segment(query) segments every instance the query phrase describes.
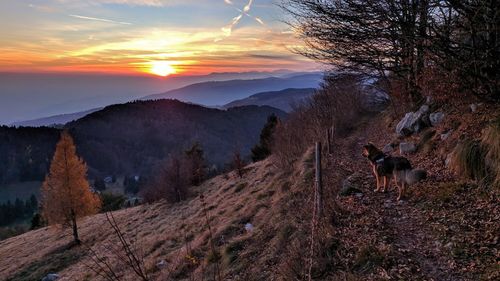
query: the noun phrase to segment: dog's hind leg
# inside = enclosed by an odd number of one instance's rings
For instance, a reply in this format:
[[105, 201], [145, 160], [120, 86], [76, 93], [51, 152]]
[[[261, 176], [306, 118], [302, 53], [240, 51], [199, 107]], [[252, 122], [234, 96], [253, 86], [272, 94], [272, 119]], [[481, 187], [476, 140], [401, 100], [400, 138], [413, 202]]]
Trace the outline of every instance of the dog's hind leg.
[[387, 188], [388, 181], [387, 176], [384, 176], [383, 179], [384, 180], [383, 185], [382, 192], [385, 192]]
[[401, 186], [398, 191], [399, 191], [398, 194], [397, 201], [401, 200], [401, 198], [404, 194], [405, 184], [403, 180], [401, 183]]

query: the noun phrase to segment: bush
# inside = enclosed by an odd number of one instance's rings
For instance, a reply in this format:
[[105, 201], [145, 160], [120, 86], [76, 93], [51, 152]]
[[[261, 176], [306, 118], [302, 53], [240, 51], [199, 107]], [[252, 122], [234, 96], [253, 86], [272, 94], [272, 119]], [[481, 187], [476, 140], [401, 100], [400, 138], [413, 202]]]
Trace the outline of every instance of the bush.
[[101, 194], [101, 199], [102, 203], [101, 212], [105, 212], [118, 210], [122, 208], [123, 207], [126, 200], [126, 197], [120, 194], [116, 194], [105, 192]]
[[456, 172], [464, 175], [469, 178], [476, 180], [484, 180], [488, 174], [487, 169], [485, 162], [485, 158], [486, 152], [481, 142], [467, 139], [458, 144], [455, 148], [452, 155], [451, 162], [451, 168]]
[[152, 202], [164, 199], [170, 202], [179, 202], [187, 198], [189, 186], [192, 182], [191, 166], [186, 157], [178, 156], [173, 156], [171, 155], [158, 166], [155, 173], [155, 176], [149, 184], [141, 193], [144, 198], [145, 202]]
[[323, 85], [311, 98], [296, 106], [285, 122], [278, 122], [274, 136], [273, 153], [277, 156], [282, 166], [289, 166], [302, 156], [306, 149], [312, 145], [317, 141], [321, 141], [325, 138], [327, 130], [333, 127], [337, 136], [341, 136], [345, 134], [355, 127], [359, 118], [365, 111], [363, 108], [363, 100], [361, 94], [362, 90], [359, 85], [359, 77], [354, 75], [339, 75], [325, 78]]
[[498, 118], [488, 126], [484, 133], [481, 141], [486, 149], [486, 163], [492, 173], [493, 183], [496, 187], [500, 187], [500, 118]]

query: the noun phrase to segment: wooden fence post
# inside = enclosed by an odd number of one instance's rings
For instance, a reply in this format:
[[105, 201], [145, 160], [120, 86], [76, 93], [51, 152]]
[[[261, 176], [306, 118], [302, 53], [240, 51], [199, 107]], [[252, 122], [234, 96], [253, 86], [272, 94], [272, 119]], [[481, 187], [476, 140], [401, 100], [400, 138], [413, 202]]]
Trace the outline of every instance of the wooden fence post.
[[317, 194], [317, 210], [318, 218], [321, 217], [322, 213], [323, 205], [323, 196], [322, 177], [321, 156], [321, 142], [317, 142], [315, 148], [315, 155], [316, 159], [315, 166], [315, 191]]

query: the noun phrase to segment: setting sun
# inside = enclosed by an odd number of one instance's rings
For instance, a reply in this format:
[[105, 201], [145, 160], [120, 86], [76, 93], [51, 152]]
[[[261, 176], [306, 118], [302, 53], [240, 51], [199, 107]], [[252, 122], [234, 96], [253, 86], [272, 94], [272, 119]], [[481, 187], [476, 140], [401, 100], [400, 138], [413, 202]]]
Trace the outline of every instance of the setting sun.
[[164, 76], [163, 77], [167, 76], [171, 74], [175, 74], [176, 73], [176, 69], [167, 61], [155, 61], [151, 63], [150, 73], [160, 76]]

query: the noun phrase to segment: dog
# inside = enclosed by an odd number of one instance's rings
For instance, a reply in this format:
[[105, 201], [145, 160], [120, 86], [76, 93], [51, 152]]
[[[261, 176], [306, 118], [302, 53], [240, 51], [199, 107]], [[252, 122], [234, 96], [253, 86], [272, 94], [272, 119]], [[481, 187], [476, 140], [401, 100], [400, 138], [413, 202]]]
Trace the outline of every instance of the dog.
[[[385, 192], [392, 177], [398, 190], [398, 195], [397, 200], [399, 201], [404, 194], [405, 186], [415, 183], [428, 177], [426, 171], [418, 169], [414, 169], [408, 159], [404, 157], [398, 157], [387, 155], [370, 142], [369, 144], [363, 146], [362, 155], [369, 160], [374, 174], [376, 178], [376, 186], [375, 193], [380, 191]], [[381, 178], [383, 178], [383, 187], [381, 188]]]

